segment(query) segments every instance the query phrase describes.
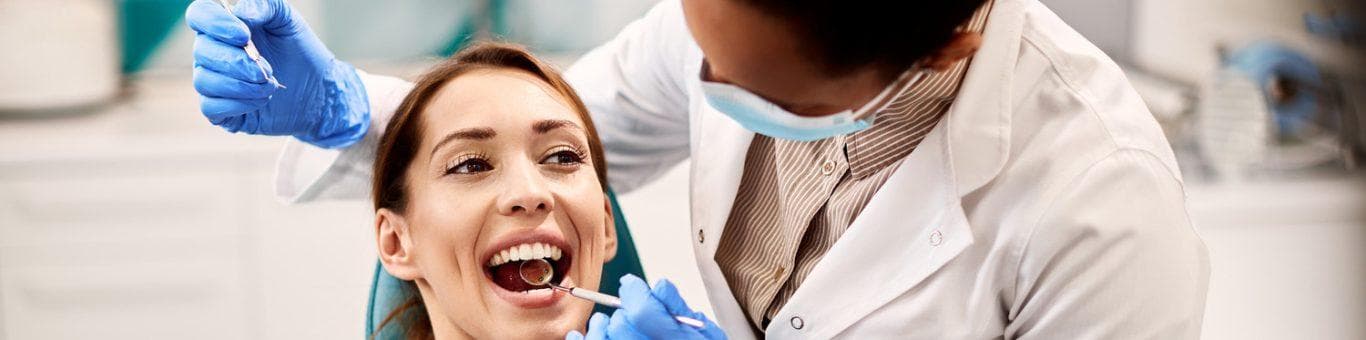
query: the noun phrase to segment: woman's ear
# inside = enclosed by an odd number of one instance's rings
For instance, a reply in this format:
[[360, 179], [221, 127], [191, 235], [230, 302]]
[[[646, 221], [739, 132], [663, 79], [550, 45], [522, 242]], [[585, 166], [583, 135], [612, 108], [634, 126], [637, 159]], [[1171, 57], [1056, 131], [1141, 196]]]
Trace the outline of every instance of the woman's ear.
[[604, 234], [604, 263], [613, 260], [617, 252], [618, 243], [616, 230], [614, 213], [611, 202], [609, 197], [605, 193], [603, 198], [605, 213]]
[[982, 43], [982, 34], [973, 32], [957, 32], [951, 40], [942, 48], [924, 60], [924, 66], [939, 72], [947, 71], [951, 67], [957, 62], [973, 56], [980, 47]]
[[409, 229], [405, 219], [400, 215], [386, 208], [380, 208], [376, 213], [377, 242], [379, 258], [386, 271], [391, 275], [402, 280], [413, 281], [420, 277], [420, 272], [413, 257], [412, 244]]

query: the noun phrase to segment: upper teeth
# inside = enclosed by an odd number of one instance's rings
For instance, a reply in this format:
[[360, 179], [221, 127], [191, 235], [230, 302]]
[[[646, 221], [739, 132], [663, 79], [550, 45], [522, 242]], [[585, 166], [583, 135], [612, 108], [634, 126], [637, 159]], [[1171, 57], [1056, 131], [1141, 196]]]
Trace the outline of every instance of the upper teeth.
[[489, 267], [500, 265], [508, 262], [515, 261], [549, 258], [553, 260], [559, 260], [562, 256], [562, 250], [556, 246], [537, 242], [517, 245], [512, 246], [497, 253], [489, 260], [488, 265]]

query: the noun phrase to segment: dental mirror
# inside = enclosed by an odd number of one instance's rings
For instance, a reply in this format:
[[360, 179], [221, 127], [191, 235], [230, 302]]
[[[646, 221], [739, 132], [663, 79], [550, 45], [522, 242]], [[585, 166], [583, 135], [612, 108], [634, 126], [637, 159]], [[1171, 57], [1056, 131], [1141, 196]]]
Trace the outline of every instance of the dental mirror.
[[[614, 308], [621, 308], [621, 300], [617, 297], [590, 290], [579, 288], [566, 288], [550, 282], [554, 276], [554, 267], [545, 259], [524, 260], [518, 267], [519, 275], [523, 281], [530, 285], [540, 287], [547, 286], [555, 290], [566, 292], [570, 295]], [[699, 320], [684, 316], [674, 316], [674, 319], [680, 323], [696, 328], [705, 328], [705, 323]]]
[[522, 280], [531, 285], [536, 286], [544, 286], [549, 285], [554, 275], [554, 270], [552, 265], [544, 259], [524, 260], [519, 266], [519, 274]]

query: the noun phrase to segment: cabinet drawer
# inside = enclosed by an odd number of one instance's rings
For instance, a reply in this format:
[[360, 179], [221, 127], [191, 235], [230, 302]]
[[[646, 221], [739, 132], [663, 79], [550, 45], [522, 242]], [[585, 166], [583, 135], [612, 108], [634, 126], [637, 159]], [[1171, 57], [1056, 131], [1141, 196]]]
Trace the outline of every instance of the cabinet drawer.
[[202, 338], [249, 338], [251, 291], [246, 283], [252, 273], [240, 259], [239, 241], [204, 240], [200, 241], [157, 244], [105, 244], [92, 246], [0, 247], [0, 322], [1, 338], [19, 339]]
[[0, 182], [0, 235], [0, 246], [13, 246], [123, 242], [229, 236], [239, 234], [240, 219], [245, 210], [240, 195], [242, 176], [229, 173], [201, 173], [148, 176], [28, 178]]

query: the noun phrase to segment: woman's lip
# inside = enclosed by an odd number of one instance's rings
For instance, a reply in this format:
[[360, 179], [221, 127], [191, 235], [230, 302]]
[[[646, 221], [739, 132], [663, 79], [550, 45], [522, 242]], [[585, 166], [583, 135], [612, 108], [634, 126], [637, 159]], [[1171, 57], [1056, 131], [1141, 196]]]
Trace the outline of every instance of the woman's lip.
[[[533, 309], [549, 307], [554, 305], [564, 299], [565, 293], [550, 288], [546, 288], [524, 292], [515, 292], [504, 289], [491, 281], [488, 281], [486, 285], [493, 294], [515, 306], [527, 309]], [[562, 284], [573, 284], [572, 278], [566, 277]]]

